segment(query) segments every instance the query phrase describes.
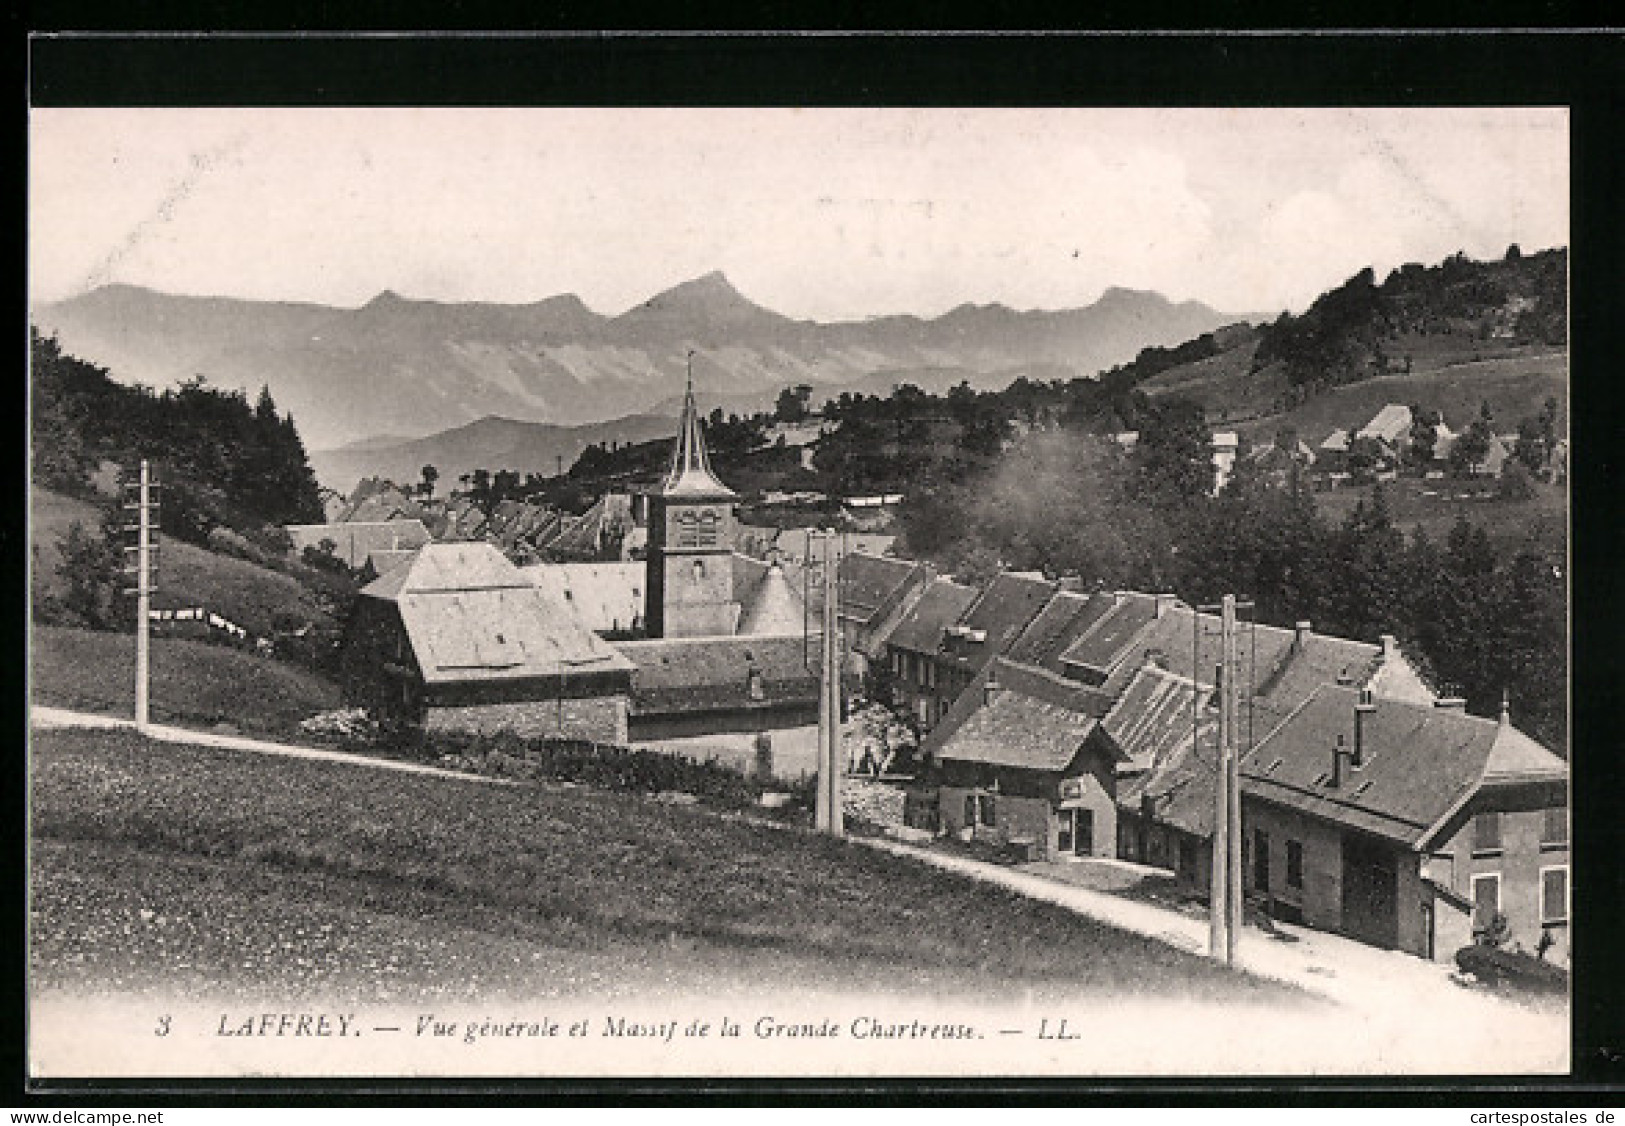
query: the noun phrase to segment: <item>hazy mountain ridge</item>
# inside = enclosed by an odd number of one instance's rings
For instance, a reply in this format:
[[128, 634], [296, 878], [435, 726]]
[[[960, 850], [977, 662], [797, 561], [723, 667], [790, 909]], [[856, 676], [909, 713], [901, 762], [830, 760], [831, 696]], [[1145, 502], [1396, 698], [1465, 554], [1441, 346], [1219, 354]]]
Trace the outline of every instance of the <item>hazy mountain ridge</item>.
[[1022, 312], [1002, 305], [963, 305], [935, 319], [902, 315], [829, 323], [792, 319], [750, 301], [716, 272], [663, 291], [615, 317], [597, 314], [572, 294], [524, 304], [418, 301], [387, 290], [359, 308], [174, 295], [127, 285], [109, 286], [35, 310], [36, 324], [58, 335], [65, 349], [109, 368], [120, 381], [166, 386], [202, 373], [212, 385], [256, 390], [263, 384], [297, 419], [308, 446], [318, 450], [378, 434], [427, 435], [493, 416], [569, 427], [649, 412], [681, 391], [691, 349], [696, 383], [723, 402], [736, 395], [769, 404], [781, 387], [806, 381], [822, 391], [879, 390], [930, 371], [951, 385], [963, 378], [980, 387], [1003, 386], [1018, 370], [1036, 365], [1060, 375], [1092, 376], [1154, 344], [1171, 345], [1238, 320], [1195, 302], [1173, 303], [1155, 293], [1113, 289], [1087, 308]]

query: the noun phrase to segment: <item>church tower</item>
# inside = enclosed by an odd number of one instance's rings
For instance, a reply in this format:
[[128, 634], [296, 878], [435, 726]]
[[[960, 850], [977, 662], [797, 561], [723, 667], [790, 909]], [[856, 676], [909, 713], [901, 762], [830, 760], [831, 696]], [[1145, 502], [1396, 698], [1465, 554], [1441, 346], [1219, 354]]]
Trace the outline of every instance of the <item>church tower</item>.
[[737, 494], [717, 479], [711, 470], [690, 378], [668, 472], [649, 503], [645, 625], [651, 638], [672, 638], [734, 635], [741, 610], [733, 591], [733, 551]]

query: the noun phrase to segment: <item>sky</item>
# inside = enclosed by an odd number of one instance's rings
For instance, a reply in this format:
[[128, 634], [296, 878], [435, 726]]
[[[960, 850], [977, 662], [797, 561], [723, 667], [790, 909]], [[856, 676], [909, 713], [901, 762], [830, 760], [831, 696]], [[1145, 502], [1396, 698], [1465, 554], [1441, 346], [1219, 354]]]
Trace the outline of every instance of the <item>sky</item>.
[[521, 303], [572, 292], [597, 312], [614, 315], [679, 282], [719, 269], [750, 299], [786, 315], [823, 321], [899, 313], [934, 316], [966, 302], [1049, 309], [1085, 306], [1111, 286], [1152, 290], [1233, 313], [1292, 312], [1368, 265], [1378, 272], [1463, 251], [1477, 259], [1568, 244], [1567, 111], [1469, 108], [1360, 110], [884, 109], [53, 109], [30, 113], [30, 300], [56, 301], [114, 281], [182, 293], [360, 306], [386, 288], [410, 298]]

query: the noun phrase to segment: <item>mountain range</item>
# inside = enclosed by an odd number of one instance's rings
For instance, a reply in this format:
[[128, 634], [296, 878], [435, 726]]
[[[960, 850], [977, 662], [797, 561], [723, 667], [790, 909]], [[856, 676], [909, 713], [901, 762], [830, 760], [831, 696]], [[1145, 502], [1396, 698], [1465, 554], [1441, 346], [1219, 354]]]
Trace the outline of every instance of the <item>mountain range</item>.
[[[599, 315], [572, 294], [526, 304], [452, 303], [409, 299], [387, 290], [359, 308], [180, 295], [127, 285], [110, 285], [33, 310], [36, 325], [57, 335], [65, 351], [107, 367], [115, 379], [163, 388], [200, 374], [212, 385], [255, 392], [264, 384], [282, 409], [292, 412], [311, 451], [329, 451], [359, 441], [389, 445], [487, 420], [476, 434], [495, 433], [503, 420], [567, 428], [625, 418], [629, 441], [640, 431], [634, 418], [674, 412], [691, 357], [695, 382], [714, 403], [735, 411], [770, 406], [781, 387], [812, 383], [816, 401], [842, 390], [885, 391], [904, 380], [938, 391], [963, 379], [980, 388], [1004, 387], [1019, 373], [1041, 378], [1089, 376], [1128, 360], [1146, 346], [1175, 344], [1241, 319], [1195, 302], [1175, 303], [1153, 292], [1111, 288], [1096, 303], [1076, 309], [1020, 311], [998, 304], [961, 306], [933, 319], [900, 314], [831, 324], [790, 318], [753, 303], [716, 272], [670, 288], [616, 316]], [[551, 471], [561, 447], [532, 468]]]

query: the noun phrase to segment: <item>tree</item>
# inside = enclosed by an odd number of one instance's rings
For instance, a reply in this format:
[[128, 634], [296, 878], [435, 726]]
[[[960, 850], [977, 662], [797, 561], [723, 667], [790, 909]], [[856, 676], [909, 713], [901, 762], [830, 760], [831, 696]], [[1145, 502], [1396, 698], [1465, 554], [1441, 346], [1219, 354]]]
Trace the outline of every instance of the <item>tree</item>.
[[419, 490], [422, 495], [432, 498], [439, 476], [439, 470], [432, 464], [425, 464], [421, 470], [422, 483]]
[[1136, 404], [1139, 411], [1139, 438], [1135, 451], [1135, 460], [1152, 494], [1176, 501], [1210, 495], [1214, 482], [1212, 437], [1199, 404], [1176, 397], [1152, 401], [1141, 396], [1143, 401]]
[[1448, 460], [1452, 474], [1460, 479], [1474, 476], [1489, 453], [1492, 434], [1488, 420], [1481, 417], [1473, 422], [1452, 446]]
[[808, 405], [812, 391], [811, 385], [800, 384], [782, 389], [777, 398], [774, 416], [777, 421], [783, 423], [797, 423], [806, 419], [809, 413]]
[[76, 519], [58, 539], [59, 561], [56, 571], [65, 585], [59, 604], [69, 619], [92, 629], [112, 629], [119, 625], [123, 561], [120, 546], [107, 521], [96, 531], [89, 530]]

